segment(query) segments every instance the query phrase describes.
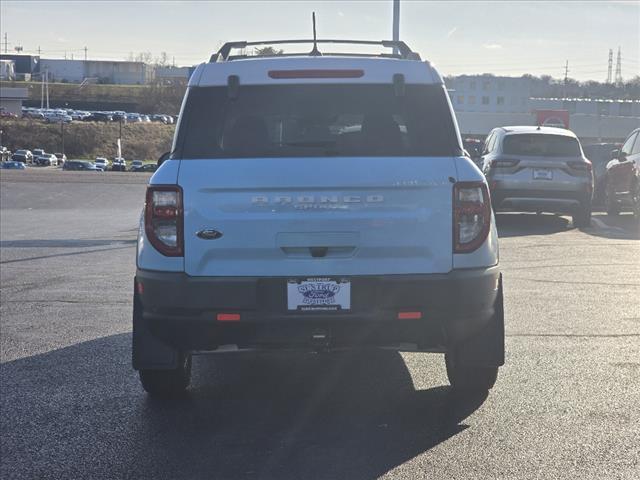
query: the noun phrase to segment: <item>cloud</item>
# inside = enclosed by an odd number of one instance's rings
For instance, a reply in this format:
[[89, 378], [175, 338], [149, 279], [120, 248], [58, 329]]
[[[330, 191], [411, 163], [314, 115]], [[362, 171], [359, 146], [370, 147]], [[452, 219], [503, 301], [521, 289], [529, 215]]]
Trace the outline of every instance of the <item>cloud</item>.
[[454, 27], [446, 34], [446, 38], [450, 38], [457, 30], [458, 27]]
[[490, 44], [483, 44], [483, 48], [492, 50], [501, 49], [502, 49], [502, 45], [494, 43]]

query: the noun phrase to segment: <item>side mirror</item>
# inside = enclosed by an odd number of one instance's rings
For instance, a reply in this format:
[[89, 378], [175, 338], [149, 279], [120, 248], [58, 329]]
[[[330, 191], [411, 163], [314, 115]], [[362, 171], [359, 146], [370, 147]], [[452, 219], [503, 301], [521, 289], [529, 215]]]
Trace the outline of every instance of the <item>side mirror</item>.
[[620, 154], [620, 150], [619, 149], [615, 149], [610, 152], [610, 157], [613, 161], [613, 159], [618, 159], [618, 158]]
[[164, 152], [159, 158], [157, 162], [157, 166], [160, 167], [164, 161], [165, 161], [170, 158], [171, 152]]

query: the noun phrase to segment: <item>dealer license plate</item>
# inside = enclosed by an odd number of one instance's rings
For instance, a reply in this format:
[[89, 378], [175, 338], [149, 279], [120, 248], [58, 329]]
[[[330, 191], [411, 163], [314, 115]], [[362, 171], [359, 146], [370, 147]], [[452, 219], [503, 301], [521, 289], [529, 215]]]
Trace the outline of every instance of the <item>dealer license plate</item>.
[[533, 176], [534, 180], [552, 180], [553, 178], [553, 174], [552, 170], [548, 169], [540, 168], [542, 169], [534, 169], [533, 172]]
[[310, 278], [303, 280], [289, 280], [287, 286], [287, 296], [288, 310], [303, 311], [327, 311], [350, 310], [351, 306], [350, 289], [351, 285], [349, 280], [345, 279], [333, 279], [321, 277], [323, 278]]

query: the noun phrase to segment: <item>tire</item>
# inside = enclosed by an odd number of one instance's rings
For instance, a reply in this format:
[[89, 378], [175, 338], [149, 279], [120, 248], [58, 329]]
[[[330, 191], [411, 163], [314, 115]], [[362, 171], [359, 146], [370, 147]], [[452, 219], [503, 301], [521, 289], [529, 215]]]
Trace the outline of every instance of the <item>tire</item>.
[[574, 227], [581, 228], [585, 227], [589, 227], [591, 222], [591, 204], [581, 204], [577, 211], [572, 215], [572, 220]]
[[609, 188], [605, 188], [605, 208], [608, 216], [614, 217], [619, 215], [620, 211], [620, 206], [613, 198]]
[[167, 398], [168, 397], [174, 397], [182, 395], [190, 384], [191, 376], [192, 359], [190, 354], [182, 354], [178, 368], [171, 370], [140, 370], [139, 375], [141, 383], [144, 389], [150, 396]]
[[632, 199], [632, 207], [635, 220], [640, 221], [640, 184], [637, 183], [634, 188], [633, 190]]
[[450, 383], [454, 390], [466, 392], [485, 392], [491, 389], [494, 385], [497, 379], [498, 371], [499, 367], [487, 367], [465, 366], [456, 364], [455, 354], [447, 353], [445, 357], [446, 372]]
[[492, 321], [481, 331], [461, 344], [455, 345], [445, 354], [445, 363], [448, 379], [454, 391], [473, 393], [485, 393], [493, 387], [497, 379], [499, 367], [504, 364], [504, 311], [502, 278], [500, 276], [498, 297], [495, 302], [495, 312]]

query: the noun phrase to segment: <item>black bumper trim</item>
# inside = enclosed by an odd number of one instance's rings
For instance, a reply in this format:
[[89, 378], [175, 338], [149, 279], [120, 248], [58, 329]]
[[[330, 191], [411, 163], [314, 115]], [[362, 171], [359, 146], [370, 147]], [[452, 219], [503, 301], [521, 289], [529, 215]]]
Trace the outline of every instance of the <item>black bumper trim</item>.
[[[247, 347], [258, 344], [268, 344], [274, 346], [296, 345], [311, 341], [313, 331], [325, 333], [333, 345], [347, 346], [356, 344], [377, 345], [395, 343], [415, 343], [427, 348], [463, 340], [482, 329], [493, 317], [500, 274], [498, 266], [480, 269], [454, 270], [446, 274], [351, 276], [352, 310], [345, 312], [289, 312], [286, 303], [286, 284], [289, 277], [193, 277], [180, 273], [137, 270], [136, 281], [142, 284], [141, 303], [145, 322], [153, 334], [181, 349], [211, 349], [218, 345], [233, 343]], [[418, 320], [396, 320], [397, 313], [402, 310], [422, 311], [423, 317]], [[240, 322], [217, 322], [216, 313], [241, 313]]]

